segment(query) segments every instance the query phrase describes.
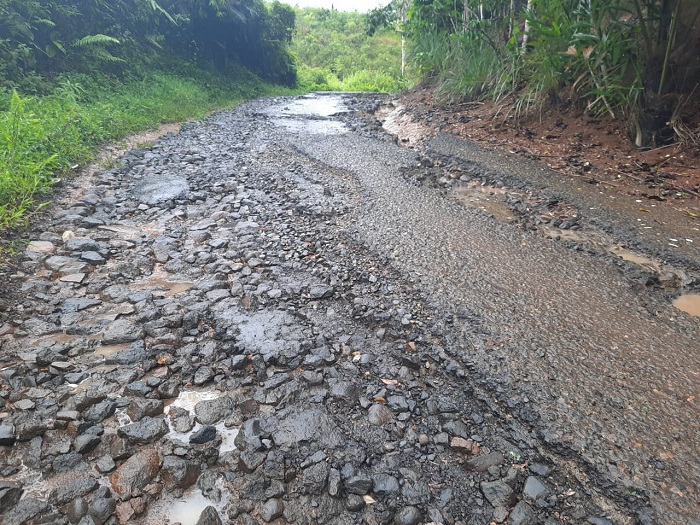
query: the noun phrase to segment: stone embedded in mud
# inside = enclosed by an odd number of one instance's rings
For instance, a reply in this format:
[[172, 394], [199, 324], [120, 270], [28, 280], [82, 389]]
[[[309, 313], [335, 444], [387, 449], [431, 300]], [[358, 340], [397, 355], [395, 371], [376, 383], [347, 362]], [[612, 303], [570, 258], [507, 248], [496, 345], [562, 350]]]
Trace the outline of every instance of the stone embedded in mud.
[[155, 418], [146, 416], [140, 421], [120, 427], [117, 432], [119, 436], [134, 444], [148, 444], [153, 442], [165, 435], [168, 431], [168, 426], [162, 418]]
[[485, 472], [492, 466], [497, 466], [503, 463], [504, 457], [502, 453], [498, 452], [492, 452], [490, 453], [478, 456], [466, 462], [465, 466], [467, 470], [478, 472]]
[[315, 464], [304, 470], [301, 479], [302, 485], [307, 493], [312, 494], [319, 494], [325, 489], [330, 469], [330, 465], [325, 462], [321, 462]]
[[535, 513], [529, 505], [523, 501], [519, 501], [510, 514], [508, 521], [508, 525], [538, 525], [537, 517]]
[[201, 366], [196, 370], [194, 377], [193, 382], [196, 386], [200, 386], [212, 380], [214, 376], [214, 372], [212, 368], [208, 366]]
[[96, 489], [98, 485], [98, 481], [94, 478], [90, 476], [83, 476], [63, 483], [51, 491], [49, 499], [59, 505], [65, 504], [79, 497], [86, 495]]
[[365, 507], [366, 503], [362, 497], [363, 496], [352, 494], [348, 494], [346, 501], [346, 507], [349, 511], [353, 512], [357, 512], [361, 510]]
[[350, 494], [354, 494], [362, 496], [368, 493], [372, 489], [373, 481], [371, 477], [364, 475], [357, 475], [349, 478], [344, 483], [346, 491]]
[[103, 335], [102, 342], [103, 345], [113, 345], [125, 343], [130, 343], [144, 337], [144, 330], [142, 326], [125, 319], [118, 319], [107, 327]]
[[458, 420], [446, 422], [443, 426], [443, 430], [453, 436], [459, 437], [465, 439], [470, 439], [470, 432], [467, 426], [463, 422]]
[[334, 289], [332, 286], [321, 284], [311, 285], [309, 288], [309, 295], [312, 300], [316, 300], [328, 298], [332, 296]]
[[417, 525], [422, 522], [423, 516], [419, 509], [415, 507], [409, 506], [401, 509], [397, 512], [394, 518], [394, 523], [397, 525]]
[[221, 519], [216, 509], [212, 506], [207, 506], [202, 512], [196, 524], [197, 525], [222, 525]]
[[373, 404], [368, 411], [368, 421], [373, 425], [379, 426], [383, 426], [389, 423], [393, 420], [393, 412], [389, 408], [384, 405], [378, 404]]
[[13, 424], [6, 422], [0, 423], [0, 446], [13, 446], [17, 438], [15, 432], [15, 428]]
[[395, 496], [400, 493], [400, 486], [396, 477], [383, 473], [373, 475], [373, 493], [380, 495]]
[[132, 421], [139, 421], [145, 417], [149, 416], [153, 417], [162, 414], [164, 410], [164, 404], [162, 400], [141, 398], [140, 396], [135, 398], [132, 398], [126, 411], [126, 413]]
[[165, 490], [182, 489], [186, 489], [196, 483], [201, 471], [200, 467], [197, 463], [173, 456], [168, 456], [164, 458], [160, 474], [165, 486]]
[[500, 480], [490, 482], [486, 481], [480, 483], [480, 488], [484, 496], [494, 508], [501, 506], [509, 508], [516, 502], [516, 496], [512, 488], [506, 483]]
[[549, 490], [547, 486], [542, 483], [538, 478], [533, 476], [529, 476], [526, 480], [523, 490], [523, 497], [528, 500], [535, 501], [539, 498], [548, 494]]
[[264, 505], [260, 509], [260, 517], [266, 522], [270, 522], [277, 518], [281, 516], [284, 510], [284, 506], [282, 501], [275, 498], [273, 498], [266, 501]]
[[232, 409], [232, 403], [230, 399], [225, 397], [221, 397], [219, 398], [199, 401], [194, 408], [195, 417], [198, 422], [203, 425], [211, 425], [216, 423], [230, 414]]
[[134, 492], [143, 490], [157, 475], [160, 469], [161, 463], [160, 457], [158, 451], [154, 448], [150, 448], [139, 452], [128, 459], [109, 477], [112, 489], [117, 494], [124, 497], [128, 496]]
[[266, 459], [266, 455], [263, 453], [251, 451], [243, 451], [240, 455], [238, 465], [238, 469], [242, 472], [247, 473], [251, 473], [253, 472], [264, 463]]
[[24, 492], [24, 491], [20, 483], [4, 481], [0, 481], [0, 509], [8, 510], [15, 506], [19, 501]]
[[45, 516], [51, 508], [48, 502], [33, 498], [28, 497], [19, 501], [14, 508], [11, 513], [3, 515], [3, 525], [25, 525], [28, 523], [32, 523], [32, 520], [40, 516]]
[[212, 441], [216, 438], [217, 434], [217, 429], [213, 426], [203, 426], [192, 434], [189, 439], [190, 444], [204, 444]]

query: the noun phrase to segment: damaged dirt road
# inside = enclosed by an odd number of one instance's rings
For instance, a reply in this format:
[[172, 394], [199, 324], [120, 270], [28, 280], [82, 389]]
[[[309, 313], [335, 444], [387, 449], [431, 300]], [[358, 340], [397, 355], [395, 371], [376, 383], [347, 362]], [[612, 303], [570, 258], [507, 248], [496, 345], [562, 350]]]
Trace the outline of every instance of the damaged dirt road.
[[[19, 267], [4, 274], [17, 292], [7, 300], [0, 330], [0, 510], [2, 523], [173, 523], [211, 525], [219, 523], [372, 524], [695, 524], [700, 523], [699, 320], [673, 306], [672, 301], [698, 284], [700, 237], [693, 225], [670, 216], [648, 224], [593, 193], [549, 184], [542, 169], [499, 157], [446, 136], [430, 138], [421, 149], [401, 147], [376, 118], [384, 99], [373, 95], [317, 94], [298, 98], [254, 101], [163, 137], [149, 150], [126, 153], [119, 167], [70, 182], [48, 226], [36, 235]], [[687, 292], [679, 305], [691, 311], [698, 298]]]

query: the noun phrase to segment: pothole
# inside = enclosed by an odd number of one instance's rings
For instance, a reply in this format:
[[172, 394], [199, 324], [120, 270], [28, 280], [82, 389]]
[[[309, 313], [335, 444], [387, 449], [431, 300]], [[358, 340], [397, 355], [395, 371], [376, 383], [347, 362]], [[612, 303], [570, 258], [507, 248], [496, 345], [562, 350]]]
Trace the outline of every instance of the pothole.
[[700, 294], [684, 294], [679, 297], [673, 301], [673, 306], [682, 311], [692, 316], [700, 317]]

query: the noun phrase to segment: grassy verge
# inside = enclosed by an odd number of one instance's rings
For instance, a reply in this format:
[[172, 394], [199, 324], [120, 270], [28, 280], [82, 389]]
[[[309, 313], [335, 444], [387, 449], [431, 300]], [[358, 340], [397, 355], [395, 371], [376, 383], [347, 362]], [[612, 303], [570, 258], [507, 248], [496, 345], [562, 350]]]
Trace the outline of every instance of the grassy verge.
[[362, 91], [391, 93], [401, 91], [405, 86], [403, 81], [384, 71], [373, 69], [365, 69], [352, 72], [341, 79], [327, 68], [312, 67], [302, 64], [298, 69], [298, 78], [299, 84], [305, 91]]
[[243, 70], [227, 78], [208, 72], [189, 70], [190, 76], [176, 75], [169, 73], [152, 73], [138, 81], [120, 82], [112, 78], [71, 75], [57, 79], [53, 93], [45, 96], [24, 96], [15, 92], [0, 92], [0, 233], [25, 224], [32, 213], [41, 208], [55, 176], [64, 174], [73, 166], [90, 160], [100, 145], [166, 122], [174, 122], [202, 116], [213, 109], [231, 107], [244, 100], [259, 96], [290, 92], [263, 82]]

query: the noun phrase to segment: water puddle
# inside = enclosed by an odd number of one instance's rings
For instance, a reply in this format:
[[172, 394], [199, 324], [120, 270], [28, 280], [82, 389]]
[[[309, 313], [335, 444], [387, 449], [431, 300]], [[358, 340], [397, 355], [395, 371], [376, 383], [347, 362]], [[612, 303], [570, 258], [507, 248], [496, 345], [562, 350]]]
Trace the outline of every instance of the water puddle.
[[700, 294], [684, 294], [679, 297], [673, 301], [673, 306], [680, 310], [693, 316], [700, 317]]
[[[171, 407], [178, 407], [192, 413], [197, 403], [201, 401], [217, 399], [221, 397], [220, 393], [208, 390], [203, 390], [199, 391], [184, 391], [172, 402], [165, 407], [164, 412], [167, 415], [170, 411]], [[239, 432], [239, 429], [226, 427], [224, 422], [214, 425], [222, 441], [218, 451], [221, 453], [229, 452], [236, 449], [234, 441]], [[178, 432], [173, 429], [171, 419], [166, 416], [166, 421], [170, 429], [168, 436], [188, 444], [189, 439], [192, 434], [202, 428], [202, 424], [196, 423], [190, 431], [186, 432]]]
[[161, 277], [154, 276], [149, 279], [140, 283], [135, 284], [133, 288], [140, 290], [147, 290], [157, 295], [168, 298], [188, 291], [195, 287], [195, 283], [191, 282], [182, 282], [170, 281]]
[[652, 259], [622, 248], [618, 246], [612, 246], [608, 248], [609, 252], [614, 254], [626, 261], [648, 268], [656, 272], [660, 272], [661, 270], [660, 263]]
[[277, 118], [272, 120], [273, 125], [286, 128], [290, 132], [302, 134], [323, 135], [337, 135], [347, 132], [348, 130], [344, 123], [332, 120], [306, 120]]
[[495, 195], [505, 193], [502, 190], [474, 183], [469, 184], [455, 188], [454, 193], [459, 202], [468, 207], [482, 210], [488, 213], [498, 220], [508, 222], [514, 221], [516, 217], [509, 207]]
[[111, 356], [117, 353], [127, 349], [131, 346], [128, 343], [127, 344], [123, 344], [103, 346], [97, 348], [94, 353], [98, 356], [106, 357]]
[[178, 522], [184, 525], [195, 525], [205, 508], [213, 504], [210, 500], [205, 497], [198, 489], [191, 494], [176, 501], [172, 502], [169, 517], [171, 523]]
[[177, 398], [170, 403], [165, 409], [165, 413], [167, 414], [170, 407], [177, 407], [185, 409], [189, 412], [193, 411], [196, 404], [201, 401], [217, 399], [221, 397], [220, 393], [209, 390], [203, 390], [199, 391], [182, 391]]
[[348, 112], [348, 110], [344, 105], [340, 96], [331, 94], [331, 95], [312, 94], [307, 96], [299, 98], [283, 106], [281, 110], [278, 106], [271, 108], [275, 113], [287, 116], [293, 116], [310, 115], [322, 117], [330, 117], [342, 113]]

